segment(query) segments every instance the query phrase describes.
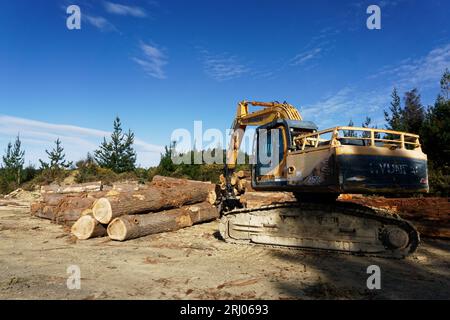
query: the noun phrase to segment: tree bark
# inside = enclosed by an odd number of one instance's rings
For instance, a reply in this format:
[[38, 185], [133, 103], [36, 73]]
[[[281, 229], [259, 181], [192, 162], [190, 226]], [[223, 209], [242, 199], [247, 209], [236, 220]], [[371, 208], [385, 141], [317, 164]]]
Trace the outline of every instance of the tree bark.
[[97, 198], [106, 195], [102, 192], [86, 194], [75, 196], [72, 194], [68, 195], [58, 194], [48, 194], [44, 195], [44, 201], [40, 202], [36, 202], [32, 204], [30, 210], [32, 215], [42, 218], [51, 220], [59, 224], [71, 225], [83, 215], [92, 214], [92, 207]]
[[218, 209], [207, 202], [197, 204], [160, 212], [137, 215], [129, 215], [116, 218], [108, 225], [107, 231], [110, 238], [114, 240], [122, 241], [158, 233], [172, 231], [191, 226], [197, 223], [213, 220], [219, 217]]
[[101, 237], [107, 234], [105, 226], [101, 225], [92, 215], [88, 214], [82, 216], [75, 222], [71, 228], [71, 233], [81, 240], [84, 240], [96, 237]]
[[37, 217], [54, 221], [56, 216], [57, 210], [57, 206], [49, 206], [44, 204], [46, 203], [37, 203], [32, 205], [32, 214]]
[[117, 193], [100, 199], [93, 205], [93, 213], [95, 218], [103, 224], [107, 224], [117, 217], [129, 214], [136, 214], [175, 208], [190, 204], [198, 203], [206, 201], [212, 204], [216, 201], [215, 185], [210, 183], [198, 182], [194, 182], [182, 179], [174, 179], [177, 181], [160, 181], [153, 183], [148, 188], [132, 192]]
[[81, 217], [83, 212], [87, 209], [91, 209], [97, 198], [91, 197], [68, 197], [60, 202], [56, 210], [55, 221], [56, 223], [61, 224], [71, 225]]

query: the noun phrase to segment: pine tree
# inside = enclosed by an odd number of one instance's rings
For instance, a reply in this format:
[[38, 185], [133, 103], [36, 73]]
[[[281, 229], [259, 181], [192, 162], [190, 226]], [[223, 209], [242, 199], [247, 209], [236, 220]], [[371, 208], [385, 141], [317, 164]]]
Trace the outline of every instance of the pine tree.
[[46, 154], [47, 154], [50, 161], [49, 163], [43, 161], [43, 160], [39, 159], [39, 161], [41, 165], [41, 169], [49, 169], [53, 170], [66, 169], [72, 166], [72, 162], [70, 162], [66, 161], [64, 152], [64, 148], [62, 146], [60, 139], [58, 138], [55, 142], [55, 146], [52, 150], [52, 151], [45, 150]]
[[20, 184], [24, 162], [25, 151], [21, 149], [21, 143], [19, 135], [16, 138], [14, 145], [10, 142], [8, 143], [7, 148], [3, 157], [3, 164], [7, 174], [12, 176], [18, 185]]
[[447, 168], [449, 171], [450, 163], [450, 99], [448, 99], [448, 87], [450, 75], [447, 69], [443, 75], [441, 81], [441, 92], [438, 96], [434, 105], [428, 108], [420, 137], [421, 136], [424, 151], [428, 156], [434, 166], [440, 168]]
[[[356, 131], [350, 130], [346, 130], [348, 131], [344, 131], [344, 135], [347, 137], [355, 137], [358, 135], [354, 132]], [[350, 120], [347, 126], [349, 127], [353, 127], [354, 125], [353, 121], [351, 120]]]
[[[165, 176], [172, 176], [173, 174], [177, 169], [177, 168], [181, 168], [181, 164], [175, 164], [172, 159], [172, 157], [176, 151], [175, 152], [176, 141], [172, 141], [169, 146], [165, 146], [165, 151], [161, 155], [160, 162], [158, 166], [156, 167], [155, 174]], [[181, 154], [177, 155], [180, 156], [184, 156]], [[191, 155], [190, 152], [189, 155]]]
[[441, 94], [442, 96], [445, 100], [449, 100], [450, 86], [450, 73], [447, 67], [440, 81], [441, 90]]
[[402, 113], [403, 111], [401, 107], [401, 100], [399, 96], [396, 88], [394, 88], [392, 93], [391, 96], [392, 100], [390, 104], [389, 111], [384, 110], [384, 115], [385, 119], [388, 124], [386, 128], [390, 130], [400, 131], [404, 130], [403, 126], [402, 125]]
[[402, 112], [402, 124], [405, 128], [405, 131], [412, 133], [419, 134], [421, 130], [425, 116], [424, 110], [421, 102], [421, 98], [416, 87], [414, 89], [405, 93], [404, 100], [404, 108]]
[[114, 130], [111, 136], [111, 141], [107, 141], [105, 137], [99, 149], [95, 151], [95, 157], [97, 162], [101, 167], [108, 168], [118, 173], [133, 171], [136, 167], [136, 153], [133, 147], [134, 139], [134, 134], [130, 130], [125, 135], [122, 131], [121, 123], [119, 117], [116, 117], [114, 124]]
[[[369, 128], [371, 123], [371, 118], [367, 116], [366, 117], [363, 123], [362, 122], [362, 127], [365, 128]], [[370, 138], [370, 133], [366, 131], [365, 130], [362, 134], [362, 138]]]

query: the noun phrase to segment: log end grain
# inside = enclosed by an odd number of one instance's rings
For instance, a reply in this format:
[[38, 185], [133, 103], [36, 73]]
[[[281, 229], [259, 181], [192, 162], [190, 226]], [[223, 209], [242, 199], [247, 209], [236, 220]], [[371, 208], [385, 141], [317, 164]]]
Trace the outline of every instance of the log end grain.
[[74, 224], [71, 229], [72, 234], [74, 234], [77, 238], [81, 240], [85, 240], [91, 238], [105, 235], [106, 231], [104, 227], [98, 223], [99, 222], [90, 215], [84, 215], [77, 220]]
[[112, 219], [112, 210], [111, 205], [109, 200], [105, 198], [100, 198], [95, 202], [93, 207], [92, 210], [94, 218], [98, 221], [103, 224], [108, 224]]
[[115, 218], [108, 226], [107, 229], [107, 233], [109, 237], [113, 240], [119, 241], [123, 241], [127, 239], [127, 226], [124, 220], [119, 218]]

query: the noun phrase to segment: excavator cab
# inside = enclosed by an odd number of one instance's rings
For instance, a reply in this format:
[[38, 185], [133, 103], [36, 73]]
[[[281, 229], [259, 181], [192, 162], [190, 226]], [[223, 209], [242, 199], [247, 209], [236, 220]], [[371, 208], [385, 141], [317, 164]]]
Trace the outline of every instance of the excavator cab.
[[314, 198], [321, 201], [328, 199], [333, 201], [341, 193], [375, 194], [428, 193], [427, 156], [422, 152], [418, 136], [413, 134], [379, 129], [352, 127], [339, 127], [318, 131], [313, 123], [305, 121], [277, 120], [257, 128], [255, 144], [256, 165], [253, 170], [252, 186], [255, 190], [292, 191], [299, 198], [310, 200]]
[[255, 156], [256, 162], [253, 167], [252, 184], [255, 189], [264, 190], [271, 190], [283, 187], [287, 185], [287, 155], [293, 148], [293, 137], [301, 134], [314, 133], [318, 128], [314, 123], [309, 121], [277, 119], [265, 125], [259, 126], [256, 131], [254, 142], [253, 152]]

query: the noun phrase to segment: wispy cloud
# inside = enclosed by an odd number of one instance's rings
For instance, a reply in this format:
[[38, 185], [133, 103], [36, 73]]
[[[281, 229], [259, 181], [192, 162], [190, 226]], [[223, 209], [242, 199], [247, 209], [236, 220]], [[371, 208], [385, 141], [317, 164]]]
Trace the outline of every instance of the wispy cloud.
[[116, 27], [105, 18], [100, 16], [94, 16], [83, 13], [81, 16], [82, 20], [95, 27], [101, 31], [106, 32], [113, 31], [117, 31]]
[[450, 43], [449, 43], [433, 49], [424, 56], [414, 59], [409, 58], [402, 61], [397, 64], [383, 67], [380, 71], [368, 77], [370, 79], [374, 79], [383, 77], [384, 81], [388, 80], [401, 89], [415, 86], [428, 87], [436, 84], [442, 75], [444, 70], [450, 67]]
[[143, 18], [147, 16], [147, 14], [145, 10], [139, 7], [135, 6], [129, 6], [121, 4], [109, 2], [105, 1], [104, 4], [106, 11], [112, 14], [114, 14], [126, 16], [131, 16], [136, 17]]
[[[438, 88], [440, 79], [445, 69], [450, 67], [450, 43], [433, 49], [422, 57], [405, 59], [397, 64], [387, 66], [383, 68], [375, 74], [367, 78], [370, 82], [370, 89], [364, 89], [362, 84], [348, 85], [334, 93], [325, 97], [317, 102], [307, 105], [300, 110], [306, 119], [310, 119], [316, 122], [321, 128], [337, 125], [337, 119], [344, 119], [344, 125], [349, 119], [353, 118], [357, 126], [366, 115], [371, 117], [374, 125], [380, 127], [384, 126], [383, 110], [389, 105], [391, 91], [395, 86], [401, 92], [408, 90], [414, 87], [418, 87], [422, 92], [431, 88]], [[382, 81], [375, 81], [378, 79]]]
[[290, 65], [295, 66], [301, 65], [303, 64], [309, 60], [316, 58], [320, 55], [320, 53], [322, 50], [322, 48], [314, 48], [314, 49], [304, 52], [297, 54], [293, 59], [292, 57]]
[[201, 50], [202, 56], [204, 71], [210, 77], [217, 81], [224, 81], [233, 79], [238, 78], [249, 72], [251, 69], [241, 62], [239, 60], [237, 56], [228, 53], [216, 54], [212, 54], [206, 50]]
[[288, 65], [292, 66], [296, 66], [311, 67], [311, 63], [312, 61], [320, 58], [329, 51], [333, 48], [335, 42], [335, 38], [340, 32], [340, 30], [328, 27], [325, 27], [319, 31], [316, 35], [312, 37], [299, 53], [297, 53], [294, 57], [290, 59]]
[[[87, 152], [93, 152], [98, 146], [104, 137], [109, 137], [111, 133], [107, 131], [64, 124], [57, 124], [16, 117], [5, 115], [0, 115], [0, 140], [4, 143], [13, 139], [19, 133], [26, 151], [27, 160], [35, 165], [40, 157], [42, 159], [46, 157], [44, 150], [52, 147], [55, 140], [60, 137], [69, 160], [77, 160], [85, 156]], [[148, 143], [136, 137], [135, 142], [135, 147], [138, 154], [138, 162], [145, 166], [158, 164], [159, 154], [163, 151], [163, 147], [158, 145]]]
[[357, 122], [362, 120], [367, 116], [372, 117], [372, 124], [382, 128], [384, 123], [383, 114], [383, 110], [389, 103], [391, 89], [387, 88], [380, 90], [373, 90], [365, 91], [351, 86], [347, 86], [313, 104], [307, 105], [301, 108], [301, 112], [305, 119], [314, 121], [322, 129], [333, 126], [340, 125], [346, 125], [351, 118], [357, 126], [361, 125]]
[[167, 78], [163, 68], [167, 63], [167, 58], [165, 54], [156, 46], [148, 44], [141, 42], [139, 46], [142, 52], [141, 58], [134, 57], [131, 59], [143, 68], [143, 69], [148, 75], [158, 79], [165, 79]]

